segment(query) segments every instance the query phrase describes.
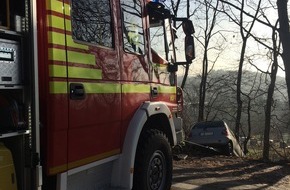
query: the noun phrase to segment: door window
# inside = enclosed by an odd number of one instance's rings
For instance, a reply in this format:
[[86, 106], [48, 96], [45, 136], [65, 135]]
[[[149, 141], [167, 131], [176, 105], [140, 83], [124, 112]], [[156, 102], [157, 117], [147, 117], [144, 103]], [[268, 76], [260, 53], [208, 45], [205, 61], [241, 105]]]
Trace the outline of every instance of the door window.
[[71, 7], [72, 34], [74, 40], [88, 43], [113, 48], [113, 40], [112, 21], [110, 1], [108, 0], [72, 0]]
[[142, 13], [140, 0], [121, 0], [121, 10], [123, 21], [123, 40], [125, 52], [126, 51], [131, 53], [144, 54], [144, 32], [142, 22]]

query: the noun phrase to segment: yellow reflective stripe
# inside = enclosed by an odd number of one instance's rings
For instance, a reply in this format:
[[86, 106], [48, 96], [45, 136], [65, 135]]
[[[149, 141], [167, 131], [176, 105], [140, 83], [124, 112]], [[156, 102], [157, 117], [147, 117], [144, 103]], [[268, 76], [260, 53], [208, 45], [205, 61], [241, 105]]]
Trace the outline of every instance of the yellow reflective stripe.
[[83, 64], [94, 65], [96, 64], [95, 55], [83, 53], [70, 51], [66, 51], [68, 52], [68, 62], [77, 63]]
[[[81, 83], [84, 85], [85, 91], [88, 94], [99, 94], [110, 93], [112, 94], [121, 93], [121, 89], [120, 84], [114, 83], [89, 83], [85, 82], [87, 83]], [[53, 94], [59, 94], [68, 93], [67, 88], [67, 83], [65, 82], [59, 82], [54, 81], [50, 82], [50, 93]]]
[[[81, 53], [82, 52], [67, 51], [68, 57], [68, 62], [75, 63], [86, 64], [91, 65], [96, 65], [95, 56], [91, 54]], [[61, 61], [65, 62], [66, 60], [66, 51], [61, 49], [51, 48], [49, 48], [48, 52], [48, 56], [49, 60], [57, 61]]]
[[48, 27], [51, 27], [64, 30], [65, 29], [64, 24], [64, 18], [59, 17], [52, 15], [47, 15], [47, 19]]
[[102, 71], [98, 69], [88, 68], [73, 67], [69, 67], [68, 70], [68, 74], [69, 78], [75, 78], [92, 79], [102, 79]]
[[70, 32], [72, 31], [71, 28], [72, 28], [71, 25], [71, 20], [66, 19], [65, 22], [66, 26], [66, 30]]
[[[68, 67], [68, 77], [73, 78], [93, 79], [102, 79], [102, 71], [98, 69], [90, 68], [72, 67]], [[49, 76], [52, 77], [67, 77], [67, 67], [62, 65], [49, 65]]]
[[52, 77], [67, 77], [67, 70], [66, 66], [58, 65], [49, 65], [49, 76]]
[[[150, 85], [138, 84], [123, 84], [122, 87], [122, 92], [120, 84], [116, 83], [92, 83], [84, 82], [86, 83], [81, 83], [84, 85], [86, 93], [90, 94], [95, 93], [93, 94], [104, 93], [150, 93]], [[57, 93], [67, 93], [67, 83], [65, 82], [56, 82], [52, 81], [54, 82], [50, 82], [50, 93], [56, 94]], [[159, 93], [170, 93], [175, 94], [176, 92], [175, 87], [158, 87]]]
[[57, 61], [61, 61], [65, 62], [66, 60], [66, 54], [65, 50], [58, 49], [54, 48], [48, 48], [48, 59], [50, 60]]
[[88, 46], [79, 44], [74, 42], [72, 38], [72, 36], [68, 35], [67, 36], [67, 46], [70, 47], [81, 49], [87, 50], [90, 48]]
[[[79, 44], [74, 42], [74, 41], [71, 35], [67, 35], [67, 45], [70, 47], [72, 47], [84, 49], [88, 50], [89, 48], [88, 46]], [[71, 20], [69, 19], [65, 19], [66, 31], [70, 32], [72, 31]], [[65, 15], [71, 16], [70, 11], [70, 5], [66, 4], [65, 5], [65, 11], [64, 9]]]
[[[87, 93], [90, 94], [95, 93], [93, 94], [108, 93], [121, 93], [121, 88], [120, 84], [114, 83], [90, 83], [84, 82], [86, 83], [81, 83], [84, 85], [86, 94]], [[127, 84], [122, 86], [123, 93], [150, 93], [150, 85], [141, 85]], [[54, 90], [49, 91], [52, 93], [64, 93], [63, 88], [66, 87], [66, 83], [64, 82], [51, 82]]]
[[48, 32], [48, 43], [59, 45], [61, 45], [65, 46], [65, 35], [60, 33], [54, 32]]
[[154, 63], [153, 61], [153, 67], [166, 67], [166, 69], [168, 65], [166, 64]]
[[68, 169], [71, 169], [86, 164], [99, 160], [115, 155], [120, 153], [120, 149], [114, 149], [116, 150], [112, 150], [108, 152], [103, 153], [93, 156], [73, 162], [68, 163]]
[[67, 88], [67, 82], [65, 82], [51, 81], [49, 86], [50, 88], [50, 93], [53, 94], [66, 94], [68, 93]]
[[83, 84], [85, 88], [85, 92], [89, 94], [93, 93], [93, 94], [110, 93], [121, 93], [121, 89], [120, 84], [114, 83], [81, 83]]
[[[64, 11], [65, 15], [70, 16], [71, 16], [70, 11], [70, 5], [69, 4], [65, 4], [65, 8]], [[66, 26], [66, 30], [69, 31], [71, 31], [71, 20], [70, 19], [66, 19], [65, 22]]]
[[65, 43], [65, 35], [61, 33], [53, 32], [49, 31], [48, 34], [48, 43], [54, 44], [56, 45], [60, 45], [64, 46], [67, 45], [69, 47], [80, 49], [88, 50], [89, 48], [88, 46], [75, 43], [70, 35], [67, 35], [67, 43], [66, 45]]
[[122, 87], [122, 92], [125, 93], [150, 93], [150, 85], [142, 84], [123, 84]]
[[61, 1], [53, 0], [48, 0], [46, 1], [47, 9], [48, 10], [54, 11], [56, 12], [64, 14], [63, 13], [63, 3]]
[[67, 169], [67, 165], [65, 164], [63, 165], [58, 166], [50, 168], [49, 169], [49, 174], [55, 174], [66, 171]]
[[176, 94], [176, 87], [174, 86], [158, 86], [158, 93], [162, 93], [166, 94], [167, 93]]
[[104, 153], [89, 157], [83, 159], [68, 163], [68, 165], [66, 165], [66, 164], [50, 168], [49, 167], [49, 172], [50, 174], [54, 174], [65, 171], [67, 168], [67, 166], [69, 170], [70, 169], [86, 164], [99, 160], [112, 156], [116, 155], [120, 153], [120, 149], [115, 149]]
[[[148, 84], [149, 85], [143, 84], [123, 84], [122, 87], [122, 92], [125, 93], [150, 93], [151, 86]], [[158, 88], [158, 93], [162, 93], [165, 94], [167, 93], [176, 94], [176, 87], [174, 86], [157, 86]]]
[[70, 4], [66, 4], [65, 2], [64, 7], [64, 13], [69, 16], [71, 15], [70, 13], [71, 7], [70, 9]]

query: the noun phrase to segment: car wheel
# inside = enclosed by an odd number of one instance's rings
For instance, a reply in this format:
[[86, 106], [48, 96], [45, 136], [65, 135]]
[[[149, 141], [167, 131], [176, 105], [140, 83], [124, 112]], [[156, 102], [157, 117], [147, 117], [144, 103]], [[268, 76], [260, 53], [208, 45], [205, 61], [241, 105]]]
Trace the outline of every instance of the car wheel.
[[172, 174], [172, 157], [171, 148], [167, 138], [165, 134], [158, 130], [150, 130], [142, 134], [140, 141], [139, 139], [136, 155], [134, 171], [133, 188], [135, 190], [169, 190], [171, 186]]
[[229, 141], [225, 147], [225, 154], [228, 156], [232, 156], [233, 154], [233, 145], [231, 141]]

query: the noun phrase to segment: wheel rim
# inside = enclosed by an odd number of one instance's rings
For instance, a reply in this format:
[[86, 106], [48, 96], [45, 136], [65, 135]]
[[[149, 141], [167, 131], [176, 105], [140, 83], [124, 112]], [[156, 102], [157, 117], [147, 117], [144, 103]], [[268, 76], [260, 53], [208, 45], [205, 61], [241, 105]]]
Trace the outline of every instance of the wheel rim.
[[148, 186], [152, 190], [162, 189], [163, 184], [164, 184], [166, 173], [166, 168], [165, 163], [166, 163], [164, 154], [160, 151], [156, 151], [152, 156], [149, 163], [149, 169], [147, 174], [147, 178]]

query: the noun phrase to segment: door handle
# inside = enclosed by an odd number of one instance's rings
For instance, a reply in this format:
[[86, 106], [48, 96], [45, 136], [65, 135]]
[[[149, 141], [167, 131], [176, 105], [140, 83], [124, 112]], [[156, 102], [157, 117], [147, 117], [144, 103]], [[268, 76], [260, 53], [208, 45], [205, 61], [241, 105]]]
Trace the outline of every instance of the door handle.
[[159, 96], [158, 95], [158, 88], [156, 87], [152, 87], [151, 89], [151, 93], [153, 97]]
[[70, 86], [70, 99], [75, 100], [80, 100], [85, 99], [85, 89], [83, 85], [84, 84], [78, 83], [71, 83]]

